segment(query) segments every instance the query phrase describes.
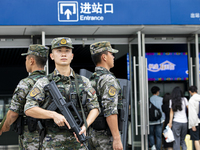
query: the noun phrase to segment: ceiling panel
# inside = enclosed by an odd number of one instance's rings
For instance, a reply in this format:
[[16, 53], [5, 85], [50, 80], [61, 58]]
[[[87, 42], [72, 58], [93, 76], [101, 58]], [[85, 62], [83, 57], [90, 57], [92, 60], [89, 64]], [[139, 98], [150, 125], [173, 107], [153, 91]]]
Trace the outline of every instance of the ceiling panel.
[[[153, 37], [149, 38], [145, 38], [145, 44], [150, 44], [148, 43], [153, 44], [162, 44], [160, 43], [169, 44], [174, 44], [172, 43], [176, 44], [179, 43], [179, 44], [183, 43], [183, 44], [187, 43], [187, 38], [185, 37], [186, 38], [181, 38], [167, 37]], [[135, 43], [137, 43], [136, 41]]]
[[28, 48], [29, 46], [32, 42], [32, 40], [27, 38], [27, 39], [10, 38], [8, 38], [2, 39], [1, 37], [0, 42], [0, 48], [9, 48], [7, 47], [11, 48], [11, 47], [15, 48], [19, 47], [17, 48]]
[[23, 35], [25, 31], [25, 27], [23, 26], [0, 26], [0, 35]]
[[196, 32], [200, 30], [200, 26], [145, 26], [142, 31], [143, 33], [148, 34], [195, 34]]
[[[94, 43], [100, 41], [110, 41], [110, 43], [115, 44], [128, 44], [128, 38], [71, 38], [71, 39], [73, 43], [73, 45], [88, 45], [86, 44], [91, 45], [89, 44]], [[53, 38], [46, 38], [45, 41], [46, 45], [51, 45], [51, 42]], [[85, 39], [87, 40], [84, 40]]]
[[126, 36], [128, 37], [134, 34], [138, 31], [142, 31], [142, 33], [154, 35], [156, 34], [161, 35], [165, 35], [174, 34], [172, 35], [179, 34], [184, 34], [182, 35], [189, 34], [193, 34], [197, 33], [200, 34], [200, 25], [144, 25], [139, 25], [135, 26], [135, 25], [120, 26], [114, 25], [116, 26], [95, 26], [89, 25], [91, 26], [0, 26], [0, 36], [4, 35], [8, 36], [11, 35], [15, 36], [18, 35], [22, 36], [22, 35], [26, 36], [31, 35], [41, 35], [42, 31], [44, 31], [46, 36], [47, 35], [65, 35], [77, 36], [75, 35], [82, 36], [86, 35], [90, 36], [94, 36], [111, 35], [109, 36], [116, 35]]
[[25, 35], [40, 35], [42, 31], [44, 31], [46, 35], [93, 35], [93, 33], [97, 30], [98, 26], [28, 26], [26, 29]]
[[107, 34], [112, 35], [130, 35], [134, 34], [138, 31], [139, 31], [144, 27], [142, 26], [102, 26], [100, 27], [99, 27], [95, 34], [96, 35], [109, 35]]

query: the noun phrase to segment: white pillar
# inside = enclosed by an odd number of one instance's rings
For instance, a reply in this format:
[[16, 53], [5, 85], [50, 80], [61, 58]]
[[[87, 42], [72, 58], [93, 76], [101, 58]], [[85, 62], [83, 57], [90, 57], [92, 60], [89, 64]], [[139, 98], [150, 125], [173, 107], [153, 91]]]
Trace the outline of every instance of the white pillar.
[[[49, 73], [49, 67], [48, 62], [48, 58], [47, 56], [47, 61], [45, 67], [46, 75], [50, 74]], [[46, 32], [42, 31], [42, 45], [46, 46], [45, 45], [45, 33]]]
[[195, 71], [196, 76], [195, 74], [197, 87], [198, 88], [198, 92], [200, 92], [199, 88], [200, 90], [199, 83], [199, 48], [198, 43], [199, 45], [198, 40], [198, 34], [195, 34], [195, 45], [196, 59], [195, 63], [196, 69], [196, 73]]

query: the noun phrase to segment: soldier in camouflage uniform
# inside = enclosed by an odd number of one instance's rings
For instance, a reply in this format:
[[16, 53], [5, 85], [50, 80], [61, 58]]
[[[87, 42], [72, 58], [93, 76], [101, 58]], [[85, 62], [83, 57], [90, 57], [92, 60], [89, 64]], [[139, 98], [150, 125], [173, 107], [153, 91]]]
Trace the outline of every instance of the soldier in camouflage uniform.
[[110, 68], [114, 67], [114, 58], [113, 53], [117, 53], [119, 51], [114, 49], [113, 49], [108, 41], [100, 41], [102, 42], [97, 42], [90, 45], [90, 49], [91, 55], [93, 61], [96, 66], [95, 71], [90, 78], [91, 83], [97, 93], [99, 104], [101, 109], [101, 113], [91, 126], [93, 128], [90, 128], [89, 135], [92, 136], [90, 143], [92, 149], [101, 150], [112, 150], [110, 149], [118, 150], [122, 150], [123, 148], [118, 127], [118, 112], [117, 108], [118, 104], [118, 97], [121, 89], [118, 81], [114, 75], [110, 72]]
[[[99, 109], [99, 104], [97, 100], [96, 92], [91, 85], [88, 79], [82, 76], [77, 75], [78, 85], [78, 91], [76, 91], [75, 78], [75, 74], [73, 70], [70, 66], [73, 56], [72, 50], [73, 48], [71, 39], [66, 37], [57, 37], [51, 42], [52, 46], [52, 52], [50, 55], [51, 59], [55, 61], [55, 70], [51, 74], [46, 77], [39, 79], [36, 83], [31, 91], [27, 96], [27, 100], [24, 111], [25, 111], [26, 115], [30, 116], [35, 118], [46, 119], [50, 120], [50, 122], [46, 124], [47, 133], [44, 139], [43, 144], [43, 148], [48, 150], [52, 149], [57, 150], [64, 149], [69, 150], [77, 150], [77, 149], [81, 150], [86, 149], [81, 144], [77, 142], [75, 137], [72, 132], [67, 129], [60, 130], [62, 129], [60, 128], [66, 125], [70, 128], [68, 123], [66, 119], [58, 110], [54, 111], [47, 110], [48, 106], [50, 105], [52, 101], [49, 97], [49, 92], [44, 90], [44, 88], [50, 81], [54, 80], [57, 86], [63, 97], [67, 102], [71, 101], [70, 97], [71, 93], [80, 93], [80, 98], [84, 90], [87, 94], [87, 98], [84, 106], [87, 110], [88, 114], [86, 121], [88, 126], [93, 122], [98, 115], [100, 110]], [[73, 101], [77, 109], [80, 110], [79, 100], [77, 98]], [[86, 133], [86, 128], [84, 123], [81, 128], [80, 134]]]
[[[34, 44], [29, 46], [28, 52], [20, 55], [26, 56], [26, 69], [30, 74], [29, 76], [21, 80], [17, 86], [14, 92], [11, 103], [10, 108], [10, 109], [7, 114], [6, 120], [0, 132], [0, 135], [2, 132], [6, 132], [10, 130], [10, 125], [14, 123], [19, 116], [23, 117], [24, 113], [24, 106], [26, 102], [26, 97], [29, 92], [32, 88], [35, 82], [40, 78], [45, 76], [44, 66], [45, 66], [48, 54], [48, 52], [49, 48], [45, 46], [37, 44]], [[24, 130], [23, 134], [19, 136], [19, 148], [22, 150], [29, 149], [38, 149], [39, 145], [38, 143], [39, 139], [39, 135], [36, 131], [32, 132], [29, 132], [28, 127], [27, 125], [24, 125]]]

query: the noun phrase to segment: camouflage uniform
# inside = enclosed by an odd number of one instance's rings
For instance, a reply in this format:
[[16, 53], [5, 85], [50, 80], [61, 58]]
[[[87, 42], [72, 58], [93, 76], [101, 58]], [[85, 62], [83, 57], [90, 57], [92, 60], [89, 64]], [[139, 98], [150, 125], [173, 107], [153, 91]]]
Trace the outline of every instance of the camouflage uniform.
[[[9, 109], [19, 114], [20, 115], [24, 115], [23, 110], [24, 112], [24, 106], [26, 102], [26, 97], [29, 92], [32, 88], [37, 79], [38, 79], [45, 76], [45, 71], [41, 70], [37, 70], [33, 72], [29, 75], [29, 76], [21, 80], [17, 86], [14, 92]], [[30, 133], [27, 126], [25, 126], [23, 135], [20, 135], [19, 138], [19, 149], [38, 149], [39, 144], [38, 146], [39, 137], [38, 133], [36, 131]], [[30, 46], [27, 53], [21, 54], [24, 55], [34, 55], [42, 57], [47, 57], [48, 53], [48, 48], [44, 46], [40, 45], [36, 44], [38, 45], [30, 45]]]
[[[118, 98], [120, 94], [121, 89], [118, 81], [114, 75], [104, 67], [95, 67], [95, 71], [91, 77], [90, 80], [92, 85], [97, 92], [98, 99], [100, 106], [103, 110], [104, 117], [107, 117], [111, 115], [118, 114], [118, 109], [117, 111], [118, 103]], [[89, 133], [90, 136], [92, 136], [90, 143], [92, 149], [103, 150], [111, 150], [112, 148], [112, 142], [113, 140], [111, 134], [108, 134], [108, 130], [95, 130], [92, 128], [90, 128]], [[111, 48], [110, 42], [104, 41], [101, 42], [98, 42], [91, 45], [90, 47], [90, 51], [92, 55], [105, 51], [108, 51], [113, 53], [117, 53], [119, 51]]]
[[[24, 111], [36, 106], [41, 107], [45, 109], [47, 109], [50, 104], [52, 101], [49, 97], [49, 93], [44, 91], [44, 87], [49, 83], [51, 79], [55, 81], [57, 86], [64, 98], [67, 102], [71, 100], [69, 100], [69, 95], [71, 91], [71, 89], [76, 89], [74, 84], [75, 80], [75, 79], [74, 73], [71, 67], [71, 72], [70, 76], [64, 76], [59, 73], [57, 69], [55, 69], [53, 73], [46, 77], [39, 79], [34, 86], [31, 92], [27, 95], [27, 100]], [[67, 130], [60, 130], [58, 126], [57, 125], [55, 126], [46, 126], [47, 132], [47, 134], [43, 142], [43, 148], [49, 150], [58, 150], [62, 149], [71, 150], [83, 150], [85, 149], [81, 144], [77, 142], [72, 132], [71, 132]], [[86, 102], [85, 107], [87, 110], [87, 112], [95, 108], [99, 108], [99, 104], [97, 100], [96, 93], [89, 81], [89, 79], [79, 75], [77, 75], [78, 80], [83, 82], [78, 82], [78, 87], [80, 95], [81, 95], [83, 90], [87, 92], [87, 98]], [[67, 38], [57, 38], [52, 41], [52, 47], [54, 48], [58, 46], [64, 46], [69, 47], [68, 43], [70, 43], [67, 41], [72, 41]], [[76, 106], [79, 111], [81, 109], [77, 106]], [[79, 105], [79, 103], [75, 102], [75, 103]], [[60, 112], [56, 110], [58, 113]]]

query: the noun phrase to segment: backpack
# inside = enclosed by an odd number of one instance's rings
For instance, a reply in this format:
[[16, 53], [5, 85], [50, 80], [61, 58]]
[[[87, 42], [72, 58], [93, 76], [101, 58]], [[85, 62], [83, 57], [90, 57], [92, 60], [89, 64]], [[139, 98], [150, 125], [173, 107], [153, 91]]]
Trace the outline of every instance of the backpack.
[[158, 108], [149, 101], [149, 121], [155, 121], [159, 120], [162, 116], [162, 114], [159, 108]]
[[200, 100], [199, 103], [199, 108], [198, 117], [200, 120]]

